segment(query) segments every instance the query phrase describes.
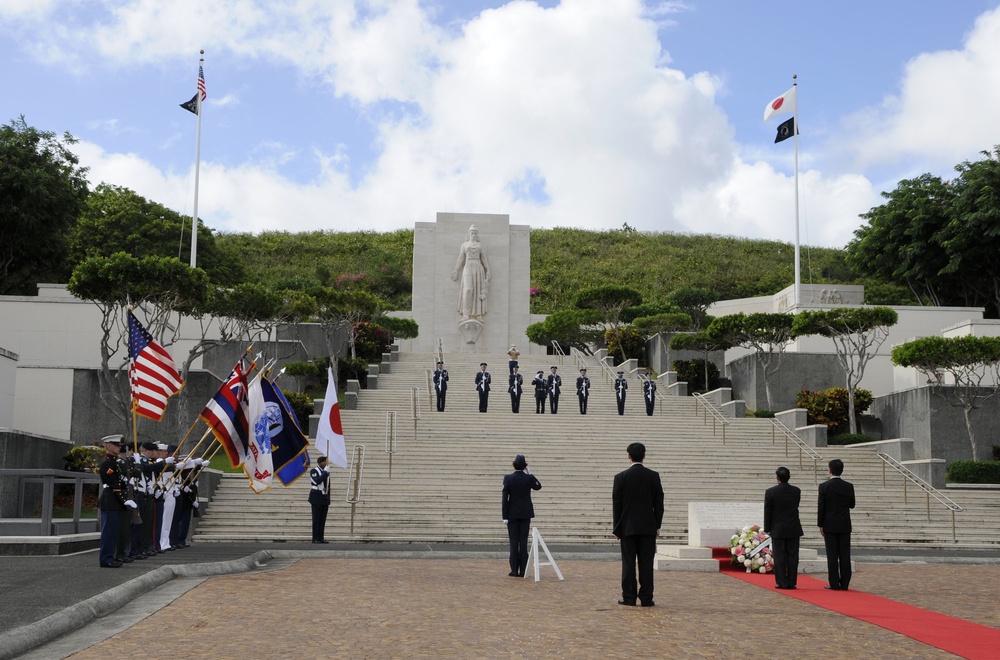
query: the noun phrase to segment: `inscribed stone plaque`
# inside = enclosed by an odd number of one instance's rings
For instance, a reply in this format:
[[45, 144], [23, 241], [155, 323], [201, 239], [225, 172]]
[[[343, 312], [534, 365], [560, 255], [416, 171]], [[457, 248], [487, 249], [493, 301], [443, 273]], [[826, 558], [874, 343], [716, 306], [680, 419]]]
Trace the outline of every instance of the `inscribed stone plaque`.
[[763, 525], [763, 502], [689, 502], [688, 513], [689, 545], [700, 547], [713, 547], [728, 546], [731, 536], [742, 527], [755, 524]]

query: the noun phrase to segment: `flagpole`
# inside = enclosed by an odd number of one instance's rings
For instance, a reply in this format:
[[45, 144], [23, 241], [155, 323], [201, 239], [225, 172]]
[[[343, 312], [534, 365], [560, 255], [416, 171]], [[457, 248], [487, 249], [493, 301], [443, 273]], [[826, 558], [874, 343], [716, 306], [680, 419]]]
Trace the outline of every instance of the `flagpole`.
[[795, 233], [794, 266], [795, 271], [794, 286], [794, 299], [795, 307], [798, 308], [801, 302], [800, 244], [799, 194], [799, 175], [798, 156], [799, 140], [798, 135], [797, 90], [797, 75], [793, 73], [793, 88], [795, 89], [793, 115], [794, 163], [795, 173], [794, 177], [795, 193]]
[[[197, 92], [197, 118], [196, 156], [194, 186], [194, 198], [191, 243], [190, 262], [190, 267], [195, 269], [197, 261], [197, 242], [198, 220], [199, 179], [200, 169], [200, 143], [202, 120], [202, 96], [200, 88]], [[201, 67], [204, 61], [202, 56], [199, 61]], [[204, 50], [201, 50], [199, 54], [204, 55]]]

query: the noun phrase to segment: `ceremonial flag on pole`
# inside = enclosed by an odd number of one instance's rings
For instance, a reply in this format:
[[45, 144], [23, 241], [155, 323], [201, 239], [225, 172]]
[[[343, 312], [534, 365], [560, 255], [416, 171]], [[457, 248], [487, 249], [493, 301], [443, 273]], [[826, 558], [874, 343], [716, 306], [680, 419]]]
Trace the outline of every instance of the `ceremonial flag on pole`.
[[179, 105], [183, 108], [194, 114], [199, 115], [200, 111], [201, 102], [207, 98], [207, 94], [203, 70], [203, 66], [200, 65], [197, 86], [198, 91], [190, 100]]
[[162, 420], [168, 399], [181, 390], [184, 384], [171, 357], [163, 347], [157, 343], [137, 319], [132, 311], [128, 309], [127, 318], [129, 337], [129, 367], [130, 389], [134, 411], [138, 414], [158, 422]]
[[208, 424], [217, 440], [222, 444], [233, 467], [237, 467], [245, 461], [249, 433], [248, 418], [247, 380], [243, 368], [243, 359], [241, 358], [234, 368], [230, 375], [200, 414], [199, 418]]
[[275, 407], [269, 408], [264, 400], [261, 374], [258, 374], [248, 386], [248, 403], [250, 431], [244, 465], [244, 470], [250, 480], [250, 487], [258, 494], [269, 489], [273, 476], [273, 461], [271, 437], [271, 426], [281, 426], [280, 411]]
[[317, 450], [323, 455], [327, 456], [330, 463], [346, 469], [348, 467], [346, 454], [345, 439], [343, 433], [336, 388], [336, 381], [332, 368], [328, 367], [328, 385], [326, 390], [323, 410], [320, 417], [316, 440]]
[[764, 122], [775, 116], [786, 113], [795, 112], [796, 108], [796, 87], [794, 86], [783, 94], [774, 99], [766, 106], [764, 114]]
[[795, 123], [795, 117], [793, 117], [781, 123], [777, 128], [777, 134], [774, 142], [778, 143], [790, 138], [794, 135], [798, 133], [797, 127]]
[[309, 464], [308, 448], [309, 444], [308, 440], [301, 430], [290, 406], [279, 388], [269, 380], [263, 378], [261, 386], [265, 406], [268, 412], [269, 426], [274, 473], [284, 486], [288, 486], [305, 473]]

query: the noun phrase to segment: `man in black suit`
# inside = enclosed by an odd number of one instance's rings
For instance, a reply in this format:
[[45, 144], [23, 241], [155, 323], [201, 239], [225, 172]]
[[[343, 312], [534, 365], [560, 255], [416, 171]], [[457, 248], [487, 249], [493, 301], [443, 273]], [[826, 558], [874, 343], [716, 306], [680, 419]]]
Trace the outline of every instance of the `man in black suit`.
[[476, 374], [475, 382], [479, 397], [479, 413], [487, 413], [489, 392], [490, 392], [491, 375], [487, 370], [487, 362], [480, 363], [481, 371]]
[[777, 484], [766, 490], [764, 500], [764, 532], [770, 535], [772, 543], [776, 589], [796, 589], [799, 554], [799, 541], [803, 533], [798, 511], [801, 495], [800, 489], [789, 484], [790, 472], [786, 467], [780, 467], [775, 471]]
[[561, 376], [557, 374], [557, 367], [552, 365], [551, 372], [547, 379], [549, 400], [550, 404], [550, 410], [551, 414], [557, 414], [558, 409], [559, 397], [561, 389]]
[[439, 413], [445, 411], [445, 405], [447, 386], [449, 378], [448, 371], [444, 369], [442, 360], [436, 363], [436, 369], [433, 373], [433, 381], [436, 397], [436, 408]]
[[[659, 474], [641, 465], [645, 455], [645, 446], [641, 443], [632, 443], [626, 448], [632, 466], [614, 476], [613, 489], [613, 535], [620, 540], [622, 563], [622, 598], [617, 602], [621, 605], [635, 606], [638, 599], [643, 607], [653, 606], [653, 562], [656, 549], [656, 541], [662, 522], [664, 510], [664, 495]], [[638, 561], [638, 591], [636, 580], [636, 565]]]
[[330, 503], [329, 481], [330, 475], [327, 465], [328, 461], [327, 456], [320, 456], [317, 461], [317, 465], [310, 470], [311, 488], [308, 498], [312, 509], [312, 543], [330, 543], [325, 538], [325, 526]]
[[580, 412], [584, 416], [587, 412], [587, 407], [589, 396], [589, 391], [591, 384], [585, 367], [580, 370], [580, 375], [576, 381], [576, 385], [579, 402]]
[[844, 466], [840, 459], [834, 459], [829, 462], [830, 479], [819, 485], [818, 518], [818, 525], [823, 536], [827, 557], [829, 584], [825, 588], [833, 590], [848, 590], [851, 576], [850, 537], [852, 529], [850, 510], [855, 507], [855, 494], [853, 485], [841, 478]]
[[511, 369], [508, 391], [511, 398], [512, 413], [519, 413], [519, 408], [521, 396], [523, 392], [523, 377], [519, 372], [516, 363]]
[[542, 486], [528, 468], [524, 455], [518, 454], [513, 461], [514, 472], [505, 476], [503, 480], [502, 497], [502, 520], [507, 526], [510, 546], [509, 563], [511, 569], [508, 575], [514, 577], [523, 577], [526, 571], [528, 556], [528, 537], [531, 519], [535, 517], [531, 497], [531, 490], [540, 490]]
[[544, 414], [545, 410], [545, 403], [547, 395], [548, 385], [543, 371], [539, 370], [536, 375], [536, 376], [531, 382], [535, 389], [536, 414]]

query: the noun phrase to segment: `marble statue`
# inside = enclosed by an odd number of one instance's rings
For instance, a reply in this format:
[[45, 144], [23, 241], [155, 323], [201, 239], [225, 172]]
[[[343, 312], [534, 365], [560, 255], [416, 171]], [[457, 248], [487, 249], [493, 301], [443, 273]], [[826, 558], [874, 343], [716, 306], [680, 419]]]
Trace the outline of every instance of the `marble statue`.
[[479, 239], [479, 234], [476, 226], [472, 225], [469, 230], [467, 240], [462, 243], [459, 256], [451, 276], [453, 281], [460, 281], [460, 290], [458, 306], [458, 311], [464, 321], [471, 319], [479, 319], [487, 313], [487, 299], [490, 270], [485, 250]]

